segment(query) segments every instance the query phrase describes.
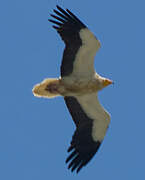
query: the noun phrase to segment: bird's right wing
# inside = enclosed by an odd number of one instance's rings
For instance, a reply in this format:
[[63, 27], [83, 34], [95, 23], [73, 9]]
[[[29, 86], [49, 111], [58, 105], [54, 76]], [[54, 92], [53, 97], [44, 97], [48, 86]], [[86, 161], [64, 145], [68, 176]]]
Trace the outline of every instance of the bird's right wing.
[[58, 6], [57, 7], [58, 10], [53, 11], [57, 14], [55, 15], [51, 14], [51, 16], [57, 20], [57, 21], [49, 19], [49, 21], [55, 24], [53, 27], [55, 28], [61, 37], [65, 44], [66, 45], [64, 50], [62, 62], [61, 67], [61, 76], [64, 77], [71, 75], [78, 76], [86, 76], [86, 77], [94, 75], [95, 71], [94, 70], [94, 57], [96, 53], [100, 46], [100, 43], [89, 29], [69, 10], [68, 9], [64, 10]]

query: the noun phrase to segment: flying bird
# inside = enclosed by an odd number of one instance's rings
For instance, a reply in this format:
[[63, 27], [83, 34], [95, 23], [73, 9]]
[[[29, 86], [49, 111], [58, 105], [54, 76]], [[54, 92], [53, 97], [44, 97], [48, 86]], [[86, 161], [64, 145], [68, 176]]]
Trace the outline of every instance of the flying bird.
[[62, 62], [60, 69], [61, 75], [59, 78], [49, 78], [44, 80], [39, 84], [35, 85], [32, 91], [33, 91], [34, 96], [41, 97], [51, 98], [59, 96], [63, 96], [66, 105], [76, 126], [76, 129], [73, 135], [68, 151], [69, 155], [66, 160], [66, 163], [68, 163], [68, 168], [73, 172], [74, 170], [78, 173], [93, 157], [98, 150], [103, 140], [109, 125], [110, 121], [110, 117], [109, 113], [105, 110], [99, 102], [97, 97], [98, 91], [102, 90], [105, 87], [113, 83], [112, 80], [102, 77], [95, 72], [94, 65], [94, 58], [96, 53], [100, 47], [100, 42], [93, 34], [88, 28], [85, 24], [84, 24], [68, 9], [64, 10], [60, 7], [56, 6], [57, 9], [54, 9], [54, 14], [50, 14], [52, 18], [48, 20], [53, 23], [53, 27], [58, 33], [65, 44], [65, 48], [63, 53]]

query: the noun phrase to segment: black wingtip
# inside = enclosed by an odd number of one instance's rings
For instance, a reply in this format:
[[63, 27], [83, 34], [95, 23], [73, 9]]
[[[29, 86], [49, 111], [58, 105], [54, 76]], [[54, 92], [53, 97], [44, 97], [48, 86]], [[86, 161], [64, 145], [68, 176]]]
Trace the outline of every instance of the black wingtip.
[[72, 151], [73, 147], [74, 146], [70, 146], [67, 151], [68, 152]]
[[78, 168], [76, 172], [78, 174], [83, 167], [85, 165], [81, 164]]
[[63, 24], [57, 21], [49, 19], [50, 22], [55, 24], [59, 26], [62, 26]]
[[65, 11], [58, 5], [56, 5], [56, 8], [61, 11]]
[[67, 164], [75, 155], [76, 157], [77, 152], [75, 149], [67, 158], [66, 161]]
[[58, 9], [63, 9], [58, 5], [56, 5], [57, 10]]

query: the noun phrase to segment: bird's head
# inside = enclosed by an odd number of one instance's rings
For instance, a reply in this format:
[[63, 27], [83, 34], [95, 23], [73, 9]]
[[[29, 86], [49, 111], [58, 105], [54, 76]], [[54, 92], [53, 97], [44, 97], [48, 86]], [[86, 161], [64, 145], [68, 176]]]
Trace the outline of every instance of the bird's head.
[[111, 84], [113, 84], [113, 81], [109, 79], [105, 78], [103, 78], [102, 81], [103, 88]]
[[108, 86], [109, 85], [114, 83], [112, 80], [102, 77], [97, 78], [99, 79], [98, 84], [98, 90], [100, 90]]

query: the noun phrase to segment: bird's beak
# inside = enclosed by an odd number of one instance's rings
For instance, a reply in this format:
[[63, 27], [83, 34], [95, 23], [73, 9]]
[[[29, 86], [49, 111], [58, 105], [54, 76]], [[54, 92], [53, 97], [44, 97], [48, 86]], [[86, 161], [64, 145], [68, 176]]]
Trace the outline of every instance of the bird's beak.
[[104, 79], [103, 82], [103, 86], [105, 87], [111, 84], [115, 84], [114, 83], [112, 80], [108, 79]]

